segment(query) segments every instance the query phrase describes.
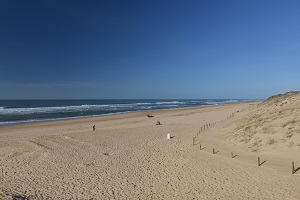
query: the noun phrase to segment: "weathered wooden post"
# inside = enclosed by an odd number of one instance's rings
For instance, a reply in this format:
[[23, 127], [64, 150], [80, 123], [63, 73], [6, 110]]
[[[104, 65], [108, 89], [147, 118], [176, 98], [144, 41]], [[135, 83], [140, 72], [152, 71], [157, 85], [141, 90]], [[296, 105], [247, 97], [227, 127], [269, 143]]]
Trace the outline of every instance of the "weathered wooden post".
[[213, 154], [215, 154], [215, 151], [213, 147]]
[[201, 145], [200, 143], [200, 150], [202, 150]]
[[260, 157], [258, 157], [258, 166], [260, 166]]
[[231, 152], [231, 156], [233, 159], [233, 152]]
[[292, 174], [294, 174], [295, 173], [294, 162], [292, 162]]

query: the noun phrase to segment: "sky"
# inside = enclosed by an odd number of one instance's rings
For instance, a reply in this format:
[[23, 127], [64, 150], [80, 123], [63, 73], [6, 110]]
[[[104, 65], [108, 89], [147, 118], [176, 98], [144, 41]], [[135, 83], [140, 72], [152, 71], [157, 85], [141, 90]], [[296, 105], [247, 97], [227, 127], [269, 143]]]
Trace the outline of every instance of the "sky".
[[296, 0], [242, 0], [108, 0], [82, 1], [72, 0], [0, 0], [0, 99], [188, 99], [221, 98], [264, 99], [273, 95], [290, 91], [300, 90], [300, 1]]

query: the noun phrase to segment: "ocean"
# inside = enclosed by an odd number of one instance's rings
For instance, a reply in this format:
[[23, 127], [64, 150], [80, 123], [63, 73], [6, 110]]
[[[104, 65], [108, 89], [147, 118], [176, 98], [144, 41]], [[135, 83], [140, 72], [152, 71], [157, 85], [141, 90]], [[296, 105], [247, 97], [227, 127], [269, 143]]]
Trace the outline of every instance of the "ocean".
[[0, 126], [21, 123], [27, 123], [41, 121], [45, 121], [66, 119], [79, 118], [93, 116], [109, 115], [128, 112], [163, 109], [176, 108], [210, 105], [216, 105], [239, 102], [252, 101], [254, 100], [240, 99], [183, 99], [175, 99], [163, 100], [159, 99], [143, 100], [138, 100], [0, 100]]

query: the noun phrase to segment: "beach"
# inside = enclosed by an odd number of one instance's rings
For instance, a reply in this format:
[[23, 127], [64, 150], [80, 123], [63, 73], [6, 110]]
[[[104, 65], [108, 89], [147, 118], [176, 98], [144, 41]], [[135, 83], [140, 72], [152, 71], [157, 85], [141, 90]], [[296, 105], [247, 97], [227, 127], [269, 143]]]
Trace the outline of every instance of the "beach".
[[[300, 164], [298, 145], [286, 147], [285, 143], [280, 146], [269, 145], [262, 148], [250, 148], [234, 135], [238, 123], [248, 118], [254, 113], [262, 110], [260, 102], [245, 102], [211, 106], [145, 111], [114, 115], [79, 119], [32, 123], [0, 127], [0, 164], [1, 168], [0, 199], [131, 199], [300, 199], [300, 172], [296, 171]], [[294, 161], [296, 170], [292, 171], [292, 161]], [[168, 132], [172, 138], [167, 139]], [[158, 120], [162, 124], [156, 126]]]

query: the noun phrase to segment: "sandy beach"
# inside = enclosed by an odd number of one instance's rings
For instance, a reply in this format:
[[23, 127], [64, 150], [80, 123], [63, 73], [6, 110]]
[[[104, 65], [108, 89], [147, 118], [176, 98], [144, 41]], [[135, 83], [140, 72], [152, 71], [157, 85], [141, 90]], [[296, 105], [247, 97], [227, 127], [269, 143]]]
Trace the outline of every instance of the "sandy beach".
[[[297, 171], [300, 166], [298, 134], [299, 128], [298, 121], [291, 121], [294, 116], [299, 117], [298, 106], [299, 95], [285, 97], [277, 102], [252, 102], [214, 106], [149, 111], [101, 117], [27, 124], [0, 127], [0, 164], [1, 168], [0, 199], [300, 199], [300, 171]], [[284, 126], [284, 118], [291, 122]], [[293, 160], [296, 169], [292, 172], [292, 164]], [[282, 110], [281, 118], [276, 114]], [[166, 139], [169, 132], [172, 139]], [[159, 120], [162, 125], [155, 125]], [[91, 129], [96, 125], [96, 130]]]

